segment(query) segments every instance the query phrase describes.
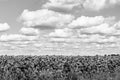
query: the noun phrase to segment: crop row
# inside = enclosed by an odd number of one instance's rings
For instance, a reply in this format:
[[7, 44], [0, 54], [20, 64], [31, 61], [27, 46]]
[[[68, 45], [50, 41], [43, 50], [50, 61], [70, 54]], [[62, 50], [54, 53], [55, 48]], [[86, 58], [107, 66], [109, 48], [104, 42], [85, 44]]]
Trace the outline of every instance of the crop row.
[[0, 80], [119, 80], [120, 68], [120, 55], [107, 55], [101, 56], [95, 55], [97, 56], [0, 56]]

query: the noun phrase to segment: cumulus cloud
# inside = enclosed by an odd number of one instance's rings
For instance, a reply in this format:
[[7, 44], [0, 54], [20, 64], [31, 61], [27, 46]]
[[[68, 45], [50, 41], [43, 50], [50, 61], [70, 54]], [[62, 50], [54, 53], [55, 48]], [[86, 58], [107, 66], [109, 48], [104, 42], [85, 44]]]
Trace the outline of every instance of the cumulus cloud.
[[116, 30], [116, 32], [112, 35], [116, 36], [120, 36], [120, 21], [116, 22], [113, 26], [113, 28], [117, 29]]
[[119, 21], [115, 23], [114, 26], [117, 30], [120, 30], [120, 21]]
[[[34, 40], [39, 37], [34, 36], [37, 35], [39, 35], [39, 28], [41, 31], [41, 33], [45, 34], [48, 36], [43, 38], [47, 39], [46, 40], [47, 43], [47, 40], [51, 42], [73, 43], [84, 43], [82, 42], [89, 43], [99, 43], [97, 44], [113, 43], [117, 42], [117, 37], [112, 35], [116, 33], [119, 35], [118, 32], [120, 32], [116, 29], [119, 29], [120, 24], [119, 22], [115, 24], [114, 25], [115, 17], [110, 17], [96, 16], [94, 17], [82, 16], [75, 19], [75, 16], [74, 16], [70, 14], [64, 14], [59, 12], [51, 11], [54, 10], [52, 8], [60, 9], [71, 10], [74, 8], [78, 7], [80, 8], [92, 10], [97, 11], [101, 10], [108, 7], [109, 6], [113, 5], [118, 4], [119, 0], [99, 0], [101, 1], [95, 0], [49, 0], [44, 6], [43, 4], [43, 8], [48, 8], [52, 10], [45, 9], [42, 9], [34, 11], [24, 10], [20, 17], [20, 21], [24, 24], [24, 27], [19, 31], [23, 34], [20, 34], [2, 35], [0, 38], [1, 41], [8, 41], [15, 40], [19, 41], [24, 40]], [[38, 47], [38, 48], [42, 46], [42, 44], [38, 44], [35, 42], [34, 46]], [[42, 32], [42, 29], [47, 29], [45, 30]], [[53, 30], [48, 30], [48, 29], [52, 29]], [[51, 32], [52, 31], [54, 32]], [[40, 41], [40, 38], [39, 39]]]
[[29, 28], [24, 27], [20, 29], [20, 33], [24, 34], [25, 35], [29, 35], [31, 36], [34, 35], [32, 36], [37, 35], [39, 34], [39, 30], [38, 29], [30, 28]]
[[59, 43], [63, 42], [62, 43], [66, 42], [66, 39], [64, 38], [50, 38], [50, 41], [53, 42], [61, 42]]
[[27, 36], [20, 34], [12, 34], [6, 35], [8, 34], [4, 34], [0, 36], [0, 41], [20, 41], [24, 40], [22, 41], [26, 40], [30, 41], [28, 40], [34, 40], [38, 39], [38, 36]]
[[44, 5], [42, 6], [45, 8], [53, 8], [66, 9], [70, 10], [77, 6], [81, 6], [79, 5], [84, 1], [82, 0], [49, 0], [49, 2], [48, 2]]
[[92, 35], [87, 38], [83, 40], [84, 42], [95, 43], [115, 43], [117, 40], [117, 38], [113, 36], [109, 37], [103, 36], [101, 36], [97, 34], [96, 35]]
[[109, 6], [113, 6], [117, 4], [120, 4], [120, 0], [99, 0], [101, 1], [97, 0], [85, 0], [85, 2], [83, 4], [84, 8], [87, 9], [97, 11], [101, 10], [105, 8], [108, 8]]
[[49, 36], [52, 37], [71, 37], [72, 35], [72, 30], [67, 28], [63, 28], [65, 29], [55, 29], [55, 31], [50, 33]]
[[0, 23], [0, 31], [5, 31], [11, 28], [10, 27], [7, 23], [6, 23]]
[[[85, 42], [90, 43], [99, 43], [97, 44], [101, 43], [99, 44], [103, 43], [101, 44], [108, 43], [113, 43], [117, 41], [117, 37], [112, 34], [114, 34], [119, 31], [114, 27], [114, 25], [115, 17], [109, 17], [105, 18], [102, 16], [88, 17], [82, 16], [78, 18], [77, 19], [72, 21], [72, 23], [68, 24], [68, 28], [62, 29], [55, 29], [55, 31], [50, 33], [49, 36], [53, 37], [49, 40], [56, 42], [54, 41], [59, 42], [70, 42], [77, 43], [75, 42], [79, 43], [83, 42], [87, 43]], [[107, 37], [108, 36], [110, 37]]]
[[112, 4], [119, 4], [120, 0], [109, 0], [109, 3]]
[[9, 44], [16, 45], [27, 45], [33, 42], [29, 41], [22, 41], [18, 40], [20, 41], [16, 40], [18, 41], [12, 41], [8, 42]]
[[97, 26], [94, 26], [87, 28], [81, 30], [82, 33], [86, 33], [95, 34], [100, 34], [98, 33], [103, 34], [113, 34], [117, 31], [116, 30], [115, 28], [110, 26], [109, 24], [105, 23], [101, 24]]
[[5, 43], [1, 46], [5, 48], [2, 50], [14, 50], [18, 48], [14, 45], [8, 44], [6, 43], [5, 45]]
[[97, 0], [86, 0], [83, 4], [84, 8], [87, 9], [94, 10], [98, 10], [103, 9], [106, 5], [106, 0], [99, 0], [101, 1]]
[[77, 7], [90, 10], [97, 11], [101, 10], [110, 6], [117, 5], [115, 4], [120, 4], [120, 0], [48, 0], [50, 1], [43, 5], [44, 8], [57, 8], [62, 9], [60, 8], [65, 9], [69, 9], [70, 10], [74, 8], [75, 7]]
[[105, 19], [103, 16], [90, 17], [82, 16], [80, 17], [79, 17], [75, 20], [72, 21], [68, 26], [71, 28], [77, 28], [86, 27], [98, 25], [103, 23]]
[[60, 38], [54, 37], [50, 38], [51, 43], [52, 42], [56, 42], [67, 43], [74, 43], [72, 44], [79, 43], [77, 44], [86, 43], [94, 44], [92, 43], [101, 44], [112, 44], [117, 42], [118, 40], [118, 38], [114, 36], [109, 36], [109, 37], [98, 35], [100, 34], [95, 34], [93, 35], [88, 35], [83, 37], [73, 38]]
[[38, 43], [40, 44], [37, 43], [32, 44], [36, 47], [38, 47], [38, 48], [43, 46], [43, 44]]
[[[79, 29], [77, 31], [77, 33], [90, 34], [98, 34], [111, 35], [116, 33], [116, 30], [118, 32], [116, 28], [113, 26], [115, 26], [115, 17], [108, 17], [98, 16], [92, 17], [80, 16], [82, 17], [78, 17], [75, 21], [74, 19], [68, 26], [69, 28], [77, 30], [75, 29]], [[119, 23], [116, 24], [117, 26], [118, 24]]]
[[45, 27], [50, 28], [57, 28], [55, 27], [59, 28], [67, 26], [65, 25], [71, 22], [74, 18], [74, 16], [67, 14], [63, 14], [56, 12], [46, 9], [42, 9], [40, 10], [34, 11], [24, 10], [20, 18], [20, 19], [23, 23], [25, 26], [30, 27], [35, 27], [36, 26], [40, 28], [44, 27], [45, 29]]

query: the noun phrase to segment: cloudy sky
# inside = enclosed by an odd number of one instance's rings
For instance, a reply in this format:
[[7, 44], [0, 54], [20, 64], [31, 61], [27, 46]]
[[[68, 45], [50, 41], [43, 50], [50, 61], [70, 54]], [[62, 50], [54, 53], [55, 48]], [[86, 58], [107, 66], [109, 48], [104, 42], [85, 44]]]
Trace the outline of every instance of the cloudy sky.
[[31, 55], [50, 54], [48, 55], [54, 54], [59, 55], [57, 54], [72, 55], [89, 55], [100, 54], [98, 55], [105, 54], [120, 53], [120, 0], [0, 0], [0, 54], [16, 55], [21, 54], [27, 55]]

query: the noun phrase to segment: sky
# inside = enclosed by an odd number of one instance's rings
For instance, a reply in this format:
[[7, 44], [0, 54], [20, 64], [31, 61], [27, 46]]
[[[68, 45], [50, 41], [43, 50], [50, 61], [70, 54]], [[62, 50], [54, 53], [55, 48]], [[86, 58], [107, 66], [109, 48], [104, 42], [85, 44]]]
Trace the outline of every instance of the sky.
[[119, 54], [120, 52], [120, 0], [0, 0], [0, 55], [96, 55], [96, 54], [100, 55], [109, 54]]

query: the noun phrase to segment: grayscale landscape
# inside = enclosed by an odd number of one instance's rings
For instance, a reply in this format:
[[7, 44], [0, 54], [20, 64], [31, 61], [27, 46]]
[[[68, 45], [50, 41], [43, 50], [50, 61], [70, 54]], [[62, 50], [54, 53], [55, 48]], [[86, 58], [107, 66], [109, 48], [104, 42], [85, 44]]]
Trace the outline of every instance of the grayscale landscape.
[[0, 80], [120, 80], [120, 0], [0, 0]]

